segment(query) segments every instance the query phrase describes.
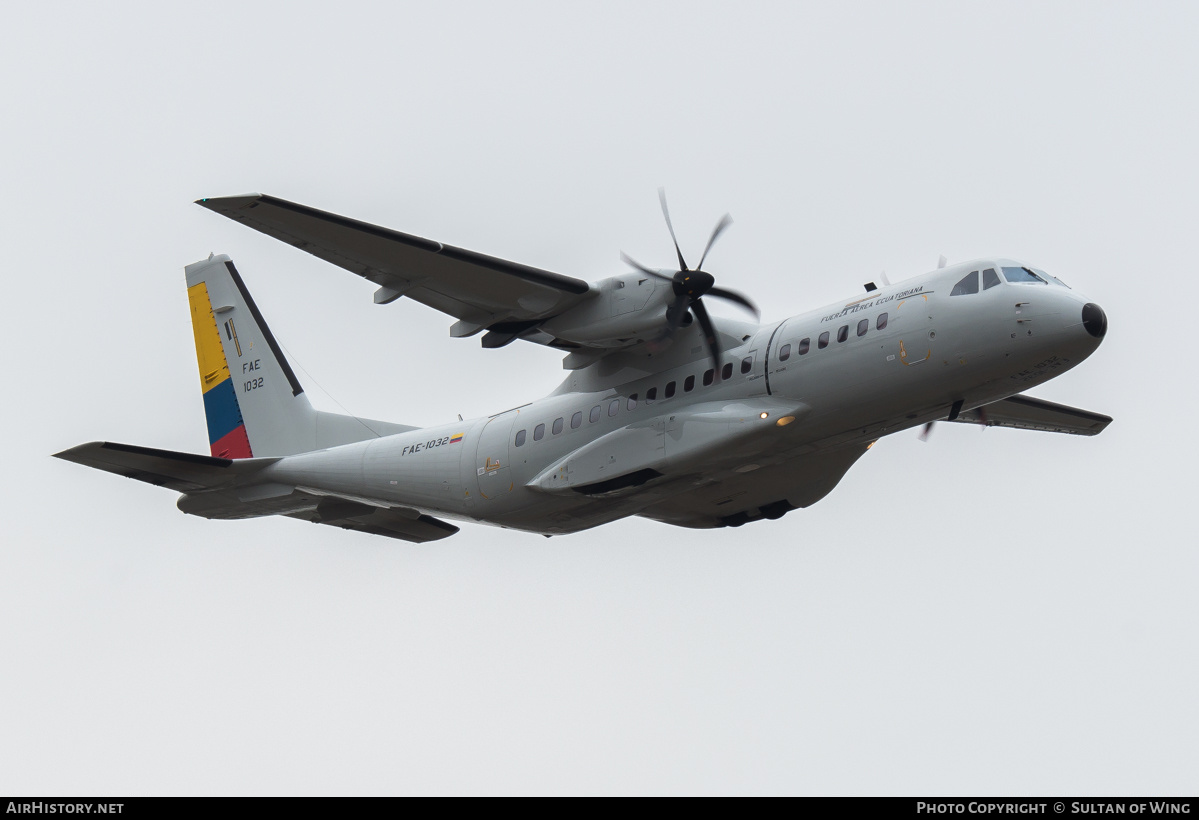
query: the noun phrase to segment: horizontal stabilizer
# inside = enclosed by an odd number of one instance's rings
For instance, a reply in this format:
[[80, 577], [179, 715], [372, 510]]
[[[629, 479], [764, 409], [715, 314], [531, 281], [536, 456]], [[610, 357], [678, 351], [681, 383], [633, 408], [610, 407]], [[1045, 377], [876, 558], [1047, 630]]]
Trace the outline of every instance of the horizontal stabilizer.
[[[312, 517], [294, 513], [293, 517], [347, 529], [401, 540], [413, 543], [422, 543], [443, 539], [458, 532], [459, 528], [440, 519], [413, 511], [406, 511], [376, 509], [326, 520], [319, 506], [316, 515]], [[410, 517], [408, 512], [414, 513], [415, 517]]]
[[236, 461], [229, 459], [109, 442], [89, 442], [55, 454], [58, 458], [182, 492], [192, 492], [226, 485], [250, 473], [276, 462], [277, 458], [244, 459]]
[[1021, 395], [1017, 395], [991, 404], [960, 413], [954, 422], [1091, 436], [1100, 434], [1113, 419], [1109, 416]]
[[307, 521], [418, 543], [441, 539], [458, 532], [458, 527], [408, 507], [390, 506], [382, 502], [303, 487], [295, 487], [270, 481], [269, 474], [257, 475], [266, 467], [277, 462], [279, 458], [228, 459], [110, 442], [91, 442], [54, 454], [58, 458], [182, 492], [177, 505], [182, 512], [207, 518], [229, 520], [283, 515]]

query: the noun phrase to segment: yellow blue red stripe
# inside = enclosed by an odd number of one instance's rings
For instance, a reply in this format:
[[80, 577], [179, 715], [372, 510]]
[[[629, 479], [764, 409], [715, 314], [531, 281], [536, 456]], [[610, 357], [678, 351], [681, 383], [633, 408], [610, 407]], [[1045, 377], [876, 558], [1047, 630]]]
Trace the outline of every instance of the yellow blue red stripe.
[[253, 457], [224, 350], [221, 343], [219, 330], [205, 282], [201, 282], [188, 289], [189, 302], [211, 451], [212, 456], [235, 459]]

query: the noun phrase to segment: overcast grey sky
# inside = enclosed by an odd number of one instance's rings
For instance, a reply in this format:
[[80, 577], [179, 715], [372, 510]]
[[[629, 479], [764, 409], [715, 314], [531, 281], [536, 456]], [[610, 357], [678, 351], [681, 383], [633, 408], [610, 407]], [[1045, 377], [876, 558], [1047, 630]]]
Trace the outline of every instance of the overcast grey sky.
[[[1199, 658], [1193, 518], [1196, 392], [1191, 305], [1198, 176], [1196, 6], [1188, 3], [525, 4], [211, 3], [28, 4], [8, 10], [0, 47], [8, 353], [0, 563], [0, 794], [681, 792], [1193, 794], [1199, 786]], [[552, 391], [562, 377], [558, 353], [522, 343], [495, 352], [448, 336], [449, 319], [412, 301], [374, 307], [370, 283], [190, 204], [195, 198], [257, 191], [590, 280], [620, 272], [619, 251], [665, 266], [672, 256], [654, 191], [666, 185], [683, 248], [697, 251], [722, 212], [736, 218], [709, 261], [722, 284], [752, 293], [772, 321], [854, 294], [884, 268], [893, 281], [932, 269], [938, 257], [1014, 256], [1042, 266], [1106, 308], [1111, 332], [1094, 357], [1033, 395], [1110, 414], [1116, 421], [1097, 439], [941, 425], [924, 445], [913, 431], [882, 440], [818, 506], [737, 530], [695, 532], [637, 519], [554, 540], [474, 525], [436, 545], [416, 546], [278, 519], [216, 523], [178, 513], [172, 493], [48, 458], [63, 448], [96, 438], [205, 453], [206, 438], [182, 268], [214, 251], [231, 254], [318, 407], [420, 425], [496, 411]]]

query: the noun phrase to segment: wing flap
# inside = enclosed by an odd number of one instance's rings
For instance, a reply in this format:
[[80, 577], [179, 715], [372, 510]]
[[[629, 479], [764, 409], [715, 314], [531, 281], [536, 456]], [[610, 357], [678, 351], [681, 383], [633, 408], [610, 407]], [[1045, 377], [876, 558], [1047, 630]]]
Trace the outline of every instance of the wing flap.
[[954, 421], [958, 423], [964, 423], [1091, 436], [1101, 433], [1113, 419], [1109, 416], [1022, 395], [1018, 395], [978, 408], [962, 412]]
[[591, 288], [585, 281], [369, 224], [266, 195], [252, 194], [239, 196], [202, 199], [196, 203], [352, 272], [380, 286], [376, 299], [382, 304], [404, 295], [455, 317], [490, 324], [496, 321], [543, 319], [561, 312], [583, 298]]

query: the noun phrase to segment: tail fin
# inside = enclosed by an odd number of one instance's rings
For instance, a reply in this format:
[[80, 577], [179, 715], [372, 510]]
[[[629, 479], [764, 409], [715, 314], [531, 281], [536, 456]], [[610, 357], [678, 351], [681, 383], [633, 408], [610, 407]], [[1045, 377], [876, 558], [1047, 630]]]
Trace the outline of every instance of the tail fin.
[[212, 456], [233, 459], [289, 455], [415, 429], [405, 426], [315, 411], [229, 257], [223, 254], [185, 267], [190, 309]]

